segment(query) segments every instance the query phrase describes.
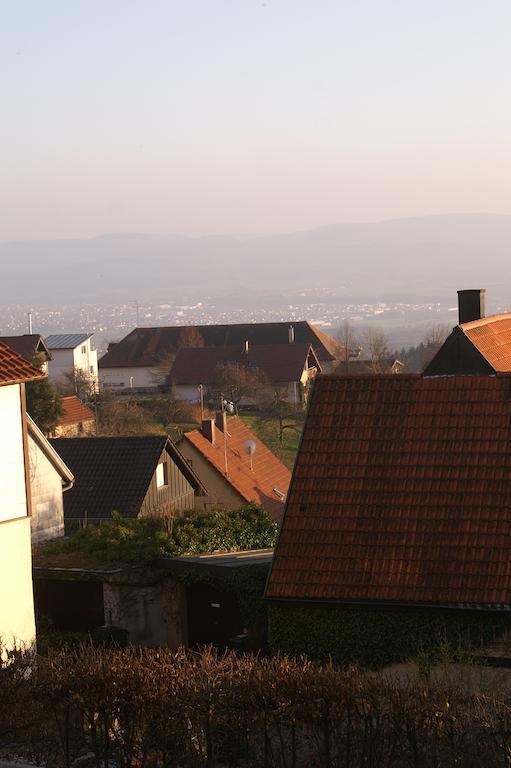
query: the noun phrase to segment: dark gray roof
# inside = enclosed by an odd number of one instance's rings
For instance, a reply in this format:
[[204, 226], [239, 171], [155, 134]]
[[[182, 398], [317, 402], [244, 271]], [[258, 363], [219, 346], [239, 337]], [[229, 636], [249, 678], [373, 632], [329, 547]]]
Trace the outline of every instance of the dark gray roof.
[[81, 333], [79, 334], [55, 334], [45, 337], [46, 344], [49, 349], [73, 349], [84, 342], [92, 336], [92, 333]]
[[41, 354], [44, 360], [51, 360], [51, 355], [43, 337], [38, 334], [27, 334], [15, 336], [0, 336], [0, 343], [4, 343], [23, 357], [30, 362], [33, 362], [35, 354]]
[[240, 350], [246, 340], [252, 345], [289, 344], [290, 327], [293, 328], [295, 342], [310, 344], [320, 362], [333, 360], [341, 356], [342, 348], [334, 338], [307, 321], [295, 321], [293, 322], [276, 322], [190, 326], [146, 327], [136, 328], [122, 340], [114, 344], [110, 344], [107, 352], [99, 361], [99, 368], [142, 366], [152, 366], [164, 359], [170, 353], [175, 354], [180, 347], [192, 347], [186, 334], [195, 333], [205, 347], [215, 347], [238, 346]]
[[131, 437], [57, 438], [49, 441], [75, 476], [75, 484], [64, 496], [64, 513], [66, 519], [87, 517], [101, 519], [110, 517], [114, 510], [126, 517], [137, 517], [162, 453], [166, 449], [194, 490], [204, 492], [205, 490], [189, 465], [169, 438], [161, 436]]

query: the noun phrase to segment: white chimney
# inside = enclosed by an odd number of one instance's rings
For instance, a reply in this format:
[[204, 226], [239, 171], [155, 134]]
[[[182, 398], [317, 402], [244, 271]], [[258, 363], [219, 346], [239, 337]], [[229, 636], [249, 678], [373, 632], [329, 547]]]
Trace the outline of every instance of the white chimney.
[[245, 339], [242, 350], [242, 354], [248, 354], [249, 350], [249, 341]]
[[295, 330], [293, 325], [290, 325], [288, 329], [288, 339], [290, 344], [295, 342]]

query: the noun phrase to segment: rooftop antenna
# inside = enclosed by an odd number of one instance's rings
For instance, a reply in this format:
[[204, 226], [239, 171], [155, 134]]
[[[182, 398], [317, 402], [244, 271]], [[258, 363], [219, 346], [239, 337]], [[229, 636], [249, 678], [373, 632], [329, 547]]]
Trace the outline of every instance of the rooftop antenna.
[[28, 334], [31, 335], [32, 335], [32, 313], [30, 310], [28, 313]]
[[253, 472], [253, 456], [256, 452], [257, 446], [256, 442], [250, 439], [245, 441], [244, 446], [245, 449], [249, 455], [250, 459], [250, 468]]

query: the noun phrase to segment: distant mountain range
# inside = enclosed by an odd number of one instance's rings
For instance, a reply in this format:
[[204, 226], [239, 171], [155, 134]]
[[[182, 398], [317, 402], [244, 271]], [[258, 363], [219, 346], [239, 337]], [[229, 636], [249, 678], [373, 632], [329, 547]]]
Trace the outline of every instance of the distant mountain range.
[[382, 222], [338, 225], [274, 236], [246, 237], [179, 237], [142, 234], [111, 234], [88, 239], [0, 242], [1, 283], [1, 303], [31, 302], [43, 304], [121, 301], [138, 298], [142, 301], [176, 301], [185, 296], [206, 296], [241, 302], [271, 301], [306, 291], [327, 290], [338, 301], [426, 301], [455, 300], [456, 288], [486, 287], [494, 300], [507, 302], [511, 295], [511, 215], [460, 214], [390, 220]]

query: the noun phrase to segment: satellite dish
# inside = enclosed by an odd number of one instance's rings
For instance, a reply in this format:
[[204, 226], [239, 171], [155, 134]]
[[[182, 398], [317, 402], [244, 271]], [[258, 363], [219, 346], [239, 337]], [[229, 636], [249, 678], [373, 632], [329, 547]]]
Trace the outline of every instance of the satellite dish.
[[250, 439], [245, 441], [244, 446], [245, 449], [249, 455], [250, 459], [250, 469], [253, 470], [253, 455], [254, 455], [256, 451], [257, 445], [255, 441]]

